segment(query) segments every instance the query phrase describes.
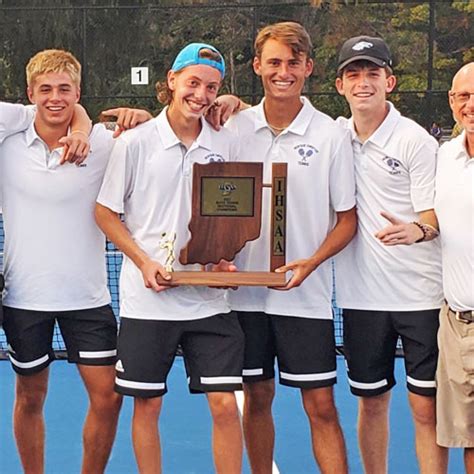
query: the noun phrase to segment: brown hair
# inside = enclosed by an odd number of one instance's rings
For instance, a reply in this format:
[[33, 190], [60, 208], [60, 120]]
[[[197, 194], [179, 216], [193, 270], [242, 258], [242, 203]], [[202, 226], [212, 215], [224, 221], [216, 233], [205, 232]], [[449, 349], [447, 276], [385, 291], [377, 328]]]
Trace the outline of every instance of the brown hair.
[[[379, 67], [376, 64], [369, 60], [364, 59], [360, 59], [350, 63], [343, 68], [337, 73], [337, 77], [342, 78], [345, 71], [352, 66], [357, 69], [361, 69], [373, 67]], [[385, 70], [387, 78], [388, 77], [393, 75], [393, 69], [387, 65], [379, 68]]]
[[270, 38], [281, 42], [290, 47], [295, 56], [298, 56], [304, 54], [309, 58], [311, 55], [313, 47], [310, 36], [306, 30], [301, 24], [294, 22], [280, 22], [265, 27], [259, 31], [254, 44], [255, 55], [260, 59], [264, 45]]
[[65, 72], [69, 74], [74, 83], [79, 87], [81, 78], [81, 65], [77, 59], [69, 51], [54, 49], [48, 49], [39, 52], [30, 59], [26, 67], [26, 73], [27, 85], [31, 86], [34, 82], [37, 76], [49, 73], [61, 73]]

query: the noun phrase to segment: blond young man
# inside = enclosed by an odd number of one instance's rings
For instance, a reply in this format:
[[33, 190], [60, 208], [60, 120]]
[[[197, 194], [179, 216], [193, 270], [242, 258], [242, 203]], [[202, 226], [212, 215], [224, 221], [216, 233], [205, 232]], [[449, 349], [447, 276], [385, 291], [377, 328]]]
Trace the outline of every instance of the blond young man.
[[[88, 135], [91, 127], [89, 118], [85, 110], [78, 104], [76, 104], [71, 124], [70, 130], [67, 137], [62, 137], [59, 141], [63, 146], [63, 152], [59, 162], [63, 163], [68, 162], [80, 164], [87, 156], [89, 149]], [[0, 101], [0, 145], [7, 137], [27, 129], [34, 119], [35, 112], [34, 107], [20, 104], [13, 104]], [[2, 294], [4, 286], [4, 277], [0, 272], [0, 326], [2, 325], [3, 315]], [[2, 209], [0, 200], [0, 214]]]
[[0, 165], [1, 195], [5, 232], [4, 264], [5, 270], [4, 327], [9, 345], [9, 356], [17, 377], [14, 413], [14, 432], [23, 468], [26, 473], [44, 473], [44, 452], [45, 432], [43, 408], [48, 386], [48, 365], [55, 359], [51, 346], [54, 323], [58, 321], [68, 352], [68, 360], [77, 364], [90, 400], [83, 433], [84, 450], [82, 473], [103, 473], [110, 454], [122, 399], [113, 391], [114, 369], [116, 350], [116, 322], [110, 306], [104, 257], [105, 238], [95, 224], [93, 210], [112, 144], [111, 134], [102, 126], [95, 126], [90, 135], [92, 150], [88, 161], [78, 164], [62, 163], [61, 137], [67, 135], [80, 94], [80, 64], [71, 53], [60, 50], [44, 50], [32, 57], [26, 68], [29, 100], [36, 106], [35, 118], [26, 130], [6, 138], [0, 148]]
[[[415, 426], [416, 450], [420, 471], [429, 474], [446, 472], [447, 452], [436, 445], [435, 426], [435, 405], [438, 314], [442, 299], [440, 250], [432, 227], [436, 221], [433, 209], [437, 143], [421, 126], [402, 116], [385, 98], [395, 87], [396, 79], [392, 72], [392, 58], [387, 44], [380, 38], [361, 36], [348, 39], [340, 49], [336, 88], [348, 101], [352, 115], [350, 119], [337, 119], [351, 133], [354, 156], [359, 224], [357, 236], [336, 258], [336, 298], [338, 306], [343, 308], [344, 328], [344, 346], [351, 392], [359, 398], [358, 436], [365, 472], [376, 474], [386, 473], [389, 432], [388, 414], [391, 388], [395, 385], [394, 364], [397, 339], [401, 337], [404, 349], [408, 396]], [[399, 219], [417, 221], [409, 227], [411, 240], [424, 240], [416, 248], [383, 246], [375, 236], [379, 230]]]
[[[329, 117], [315, 109], [306, 98], [301, 96], [305, 81], [313, 71], [311, 39], [305, 29], [298, 23], [284, 22], [267, 26], [260, 31], [255, 41], [254, 72], [261, 77], [265, 95], [261, 103], [232, 117], [227, 126], [238, 134], [240, 141], [240, 160], [264, 161], [264, 179], [271, 179], [271, 163], [288, 162], [287, 258], [290, 262], [276, 271], [291, 272], [287, 285], [282, 290], [242, 287], [228, 296], [233, 309], [237, 310], [246, 338], [246, 349], [243, 374], [245, 399], [243, 423], [248, 455], [253, 473], [271, 473], [275, 430], [271, 410], [275, 393], [274, 364], [278, 359], [280, 384], [300, 388], [303, 404], [311, 430], [311, 443], [315, 459], [322, 472], [347, 472], [345, 445], [333, 396], [333, 386], [336, 382], [336, 360], [331, 295], [331, 257], [344, 248], [354, 235], [356, 224], [352, 154], [348, 134]], [[256, 270], [268, 267], [268, 247], [270, 229], [264, 221], [260, 238], [247, 244], [234, 261], [238, 269]], [[217, 103], [238, 106], [235, 99], [222, 97]], [[265, 195], [263, 215], [269, 215], [269, 195]]]
[[[443, 267], [443, 288], [446, 301], [440, 313], [440, 327], [438, 335], [439, 354], [436, 378], [437, 384], [437, 441], [440, 446], [463, 448], [466, 474], [474, 472], [474, 294], [472, 283], [474, 279], [474, 241], [472, 237], [474, 206], [473, 186], [474, 182], [474, 62], [465, 65], [455, 74], [449, 94], [449, 103], [456, 121], [464, 131], [459, 136], [444, 144], [439, 150], [436, 177], [435, 211], [439, 225]], [[387, 246], [403, 244], [409, 245], [424, 237], [424, 232], [417, 225], [398, 221], [376, 235]]]

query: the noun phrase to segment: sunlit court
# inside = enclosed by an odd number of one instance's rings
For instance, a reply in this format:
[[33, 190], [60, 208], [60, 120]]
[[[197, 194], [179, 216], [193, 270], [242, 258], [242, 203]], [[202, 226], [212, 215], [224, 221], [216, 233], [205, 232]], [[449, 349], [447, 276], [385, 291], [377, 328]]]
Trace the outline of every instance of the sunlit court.
[[304, 0], [215, 2], [199, 0], [149, 1], [0, 0], [0, 341], [0, 473], [210, 474], [267, 473], [474, 474], [474, 320], [472, 223], [474, 154], [474, 5], [469, 1]]

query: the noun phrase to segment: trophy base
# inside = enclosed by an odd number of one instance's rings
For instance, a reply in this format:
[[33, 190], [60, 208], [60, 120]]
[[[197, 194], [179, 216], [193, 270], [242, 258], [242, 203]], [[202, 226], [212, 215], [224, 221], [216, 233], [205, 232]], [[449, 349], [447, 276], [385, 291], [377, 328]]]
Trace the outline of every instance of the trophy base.
[[165, 280], [158, 275], [157, 280], [160, 285], [189, 285], [198, 286], [221, 287], [255, 286], [274, 287], [282, 287], [286, 285], [286, 278], [285, 273], [267, 272], [238, 272], [186, 271], [175, 271], [171, 273], [171, 280]]

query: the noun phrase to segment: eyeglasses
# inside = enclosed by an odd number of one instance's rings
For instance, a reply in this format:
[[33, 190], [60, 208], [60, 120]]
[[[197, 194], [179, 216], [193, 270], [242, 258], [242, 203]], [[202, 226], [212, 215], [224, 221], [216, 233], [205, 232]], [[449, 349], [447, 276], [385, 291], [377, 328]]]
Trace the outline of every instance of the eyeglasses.
[[449, 95], [454, 98], [454, 100], [461, 104], [467, 103], [470, 99], [470, 97], [474, 95], [474, 92], [468, 93], [470, 92], [450, 92]]

